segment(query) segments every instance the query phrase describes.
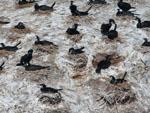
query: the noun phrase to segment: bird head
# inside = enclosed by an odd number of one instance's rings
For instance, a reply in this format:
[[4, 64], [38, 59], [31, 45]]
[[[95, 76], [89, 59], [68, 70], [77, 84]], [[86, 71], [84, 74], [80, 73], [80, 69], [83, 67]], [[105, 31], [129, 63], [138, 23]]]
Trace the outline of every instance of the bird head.
[[74, 50], [74, 48], [70, 48], [69, 51], [69, 53], [72, 53]]
[[31, 50], [28, 50], [28, 54], [32, 54], [33, 53], [33, 49], [29, 49]]
[[47, 86], [44, 84], [40, 84], [40, 86], [45, 87]]
[[115, 23], [114, 19], [109, 19], [109, 23], [114, 23], [115, 25]]

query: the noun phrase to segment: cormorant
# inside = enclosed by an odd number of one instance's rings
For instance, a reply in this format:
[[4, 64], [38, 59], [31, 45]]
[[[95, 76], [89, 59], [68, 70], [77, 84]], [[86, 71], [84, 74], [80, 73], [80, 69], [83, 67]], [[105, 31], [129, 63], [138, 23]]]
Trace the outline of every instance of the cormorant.
[[39, 37], [39, 36], [36, 35], [36, 39], [37, 39], [34, 44], [37, 45], [54, 45], [54, 43], [52, 42], [46, 41], [48, 40], [43, 40], [41, 41]]
[[39, 84], [43, 87], [39, 89], [42, 91], [40, 92], [45, 93], [59, 93], [59, 91], [63, 90], [61, 89], [55, 89], [51, 87], [48, 87], [44, 84]]
[[38, 10], [45, 11], [52, 11], [54, 6], [56, 3], [55, 1], [51, 6], [43, 5], [38, 5], [38, 4], [37, 2], [34, 6], [35, 11], [40, 11]]
[[16, 51], [20, 48], [16, 47], [22, 43], [20, 42], [18, 43], [14, 46], [7, 46], [3, 43], [0, 43], [2, 46], [1, 48], [0, 46], [0, 50], [12, 51]]
[[70, 54], [79, 54], [84, 53], [83, 49], [85, 48], [83, 47], [82, 47], [78, 49], [70, 48], [69, 51]]
[[144, 38], [144, 44], [143, 42], [142, 46], [150, 46], [150, 43], [147, 38]]
[[130, 10], [131, 9], [135, 9], [135, 7], [133, 7], [128, 3], [122, 1], [124, 0], [119, 0], [118, 5], [117, 3], [118, 6], [121, 10], [126, 12]]
[[30, 66], [30, 62], [32, 59], [33, 50], [31, 49], [27, 51], [29, 52], [28, 53], [21, 57], [20, 63], [17, 64], [17, 66], [26, 66], [24, 65]]
[[107, 35], [109, 39], [113, 40], [114, 39], [118, 37], [118, 32], [116, 31], [117, 27], [117, 25], [116, 23], [114, 29], [109, 31]]
[[15, 27], [17, 29], [25, 29], [25, 26], [23, 22], [19, 22]]
[[107, 34], [109, 31], [112, 25], [112, 23], [115, 23], [114, 19], [109, 19], [109, 23], [105, 24], [104, 22], [101, 26], [101, 32], [103, 35], [107, 35]]
[[138, 19], [137, 28], [150, 28], [150, 21], [145, 21], [141, 22], [141, 19], [137, 17], [136, 18], [137, 21]]
[[100, 61], [97, 66], [96, 71], [96, 73], [100, 73], [101, 71], [101, 69], [106, 69], [110, 67], [111, 63], [111, 59], [110, 55], [107, 55], [105, 60]]
[[117, 85], [117, 84], [121, 83], [126, 82], [125, 78], [127, 74], [127, 73], [126, 71], [124, 75], [121, 79], [117, 79], [113, 76], [109, 76], [111, 77], [111, 79], [110, 83], [113, 84]]
[[76, 24], [76, 23], [71, 27], [73, 28], [68, 28], [66, 32], [67, 34], [72, 35], [76, 35], [81, 33], [78, 31], [77, 32], [77, 28], [79, 24]]

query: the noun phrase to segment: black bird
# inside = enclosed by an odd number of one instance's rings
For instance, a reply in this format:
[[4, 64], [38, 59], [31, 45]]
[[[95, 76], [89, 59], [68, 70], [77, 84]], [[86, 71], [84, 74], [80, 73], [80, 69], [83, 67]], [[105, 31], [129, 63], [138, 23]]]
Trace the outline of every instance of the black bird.
[[70, 7], [69, 8], [73, 16], [74, 15], [78, 15], [77, 8], [77, 6], [73, 4], [75, 2], [73, 1], [70, 2]]
[[125, 78], [127, 74], [127, 73], [126, 71], [124, 75], [121, 79], [117, 79], [113, 76], [109, 76], [111, 77], [111, 79], [110, 83], [113, 84], [117, 85], [117, 84], [121, 83], [126, 82]]
[[105, 24], [104, 22], [101, 26], [101, 32], [103, 35], [107, 35], [107, 34], [109, 31], [112, 25], [112, 23], [116, 23], [115, 22], [113, 19], [109, 19], [109, 23]]
[[6, 17], [2, 16], [0, 18], [0, 24], [9, 24], [10, 23], [10, 19]]
[[109, 39], [113, 40], [114, 39], [118, 37], [118, 32], [116, 31], [117, 27], [117, 25], [116, 23], [114, 29], [109, 31], [107, 35]]
[[110, 55], [107, 55], [105, 60], [100, 61], [97, 66], [96, 71], [96, 73], [100, 73], [101, 71], [101, 69], [106, 69], [110, 67], [111, 63], [111, 59]]
[[74, 15], [77, 16], [84, 16], [88, 15], [90, 10], [91, 10], [92, 6], [90, 7], [85, 11], [78, 11], [78, 15]]
[[42, 91], [40, 92], [45, 93], [60, 93], [58, 92], [64, 89], [57, 89], [50, 87], [48, 87], [44, 84], [39, 84], [43, 87], [39, 89]]
[[25, 66], [27, 65], [24, 66], [26, 71], [35, 71], [45, 69], [50, 69], [50, 66], [46, 66], [36, 65], [30, 64], [32, 65], [29, 65]]
[[150, 46], [150, 41], [149, 43], [147, 38], [144, 38], [144, 44], [143, 42], [142, 46]]
[[16, 51], [19, 49], [18, 46], [19, 45], [22, 43], [20, 42], [18, 43], [14, 46], [7, 46], [3, 43], [0, 43], [2, 46], [1, 48], [0, 46], [0, 50], [13, 51], [15, 52]]
[[81, 33], [78, 31], [77, 32], [77, 28], [79, 24], [75, 24], [71, 27], [73, 28], [68, 28], [66, 32], [67, 34], [72, 35], [76, 35]]
[[52, 42], [46, 41], [48, 40], [43, 40], [41, 41], [39, 37], [39, 36], [36, 35], [36, 39], [37, 39], [34, 44], [37, 45], [54, 45], [54, 43]]
[[29, 52], [28, 53], [21, 57], [20, 63], [17, 64], [17, 66], [26, 66], [24, 65], [30, 66], [31, 65], [30, 62], [32, 59], [33, 50], [31, 49], [27, 51]]
[[4, 61], [0, 66], [0, 70], [3, 70], [3, 67], [5, 63]]
[[21, 5], [28, 4], [29, 3], [33, 3], [37, 1], [33, 0], [28, 1], [24, 0], [19, 0], [18, 4]]
[[17, 29], [25, 29], [25, 26], [23, 22], [19, 22], [15, 27]]
[[71, 12], [72, 16], [84, 16], [88, 15], [89, 10], [93, 7], [92, 6], [88, 9], [86, 10], [88, 11], [80, 11], [78, 10], [76, 5], [72, 4], [75, 2], [73, 1], [72, 0], [69, 8]]
[[133, 12], [129, 11], [122, 11], [119, 9], [117, 9], [116, 17], [117, 16], [133, 16], [133, 17], [138, 15], [140, 14], [134, 14]]
[[137, 17], [136, 18], [137, 21], [138, 19], [137, 28], [150, 28], [150, 21], [145, 21], [141, 22], [141, 19]]
[[89, 3], [87, 4], [105, 4], [108, 3], [104, 0], [89, 0]]
[[135, 7], [133, 7], [128, 3], [122, 1], [124, 0], [119, 0], [118, 4], [117, 4], [119, 8], [123, 11], [125, 11], [125, 12], [130, 10], [131, 9], [135, 9]]
[[54, 6], [56, 3], [55, 1], [51, 6], [43, 5], [38, 5], [38, 4], [37, 2], [34, 6], [35, 11], [40, 11], [38, 10], [45, 11], [52, 11]]
[[83, 47], [82, 47], [78, 49], [70, 48], [69, 51], [70, 54], [75, 54], [73, 55], [84, 53], [83, 49], [85, 48]]

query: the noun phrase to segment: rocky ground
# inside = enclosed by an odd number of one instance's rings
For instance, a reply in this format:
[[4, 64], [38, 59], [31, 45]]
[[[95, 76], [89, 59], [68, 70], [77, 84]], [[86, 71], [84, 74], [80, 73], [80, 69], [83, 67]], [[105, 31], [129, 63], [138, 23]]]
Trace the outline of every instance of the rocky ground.
[[[53, 12], [49, 13], [35, 13], [34, 10], [33, 4], [28, 6], [20, 7], [15, 4], [15, 0], [0, 0], [0, 19], [10, 21], [10, 24], [0, 25], [0, 42], [9, 45], [14, 45], [20, 41], [19, 49], [15, 52], [9, 52], [0, 50], [0, 63], [5, 62], [4, 69], [0, 73], [0, 113], [120, 113], [150, 113], [150, 87], [149, 89], [150, 81], [150, 52], [149, 54], [150, 48], [146, 47], [141, 47], [141, 45], [144, 41], [143, 38], [148, 38], [150, 41], [150, 29], [137, 29], [136, 26], [137, 22], [134, 17], [116, 17], [117, 5], [117, 0], [106, 0], [110, 4], [104, 5], [94, 5], [90, 11], [88, 16], [84, 17], [72, 17], [68, 8], [70, 4], [70, 0], [56, 0], [56, 5]], [[108, 21], [111, 18], [115, 19], [118, 26], [117, 31], [119, 32], [119, 36], [117, 40], [111, 41], [101, 35], [100, 28], [101, 24]], [[25, 54], [31, 48], [34, 50], [32, 64], [44, 66], [48, 66], [48, 68], [32, 71], [15, 65], [19, 62], [21, 56]], [[142, 20], [150, 20], [150, 4], [149, 0], [124, 0], [131, 3], [136, 8], [136, 12]], [[110, 54], [113, 56], [112, 61], [112, 66], [98, 74], [94, 71], [98, 59], [99, 60], [106, 54]], [[41, 82], [42, 83], [55, 88], [62, 88], [63, 90], [58, 94], [41, 94], [40, 87]], [[79, 29], [82, 35], [73, 37], [67, 35], [65, 32], [67, 28], [72, 26], [75, 22], [80, 24]], [[126, 71], [127, 72], [126, 83], [115, 85], [110, 84], [110, 76], [112, 75], [120, 79]], [[38, 35], [41, 39], [52, 41], [55, 45], [47, 46], [35, 46], [34, 43], [36, 39], [35, 35]], [[68, 54], [69, 47], [80, 47], [85, 46], [85, 53], [78, 55], [72, 55]], [[84, 10], [89, 7], [86, 0], [76, 0], [75, 2], [79, 7], [80, 10]], [[26, 25], [27, 29], [20, 31], [15, 30], [14, 27], [20, 21]], [[39, 0], [39, 4], [45, 4], [50, 5], [55, 1], [51, 0]]]

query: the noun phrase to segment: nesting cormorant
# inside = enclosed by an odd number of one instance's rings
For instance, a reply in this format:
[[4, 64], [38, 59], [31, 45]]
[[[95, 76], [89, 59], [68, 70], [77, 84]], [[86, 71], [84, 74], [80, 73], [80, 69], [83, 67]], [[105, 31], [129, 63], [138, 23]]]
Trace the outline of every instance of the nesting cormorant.
[[137, 21], [138, 19], [137, 28], [150, 28], [150, 21], [145, 21], [141, 22], [141, 19], [137, 17], [136, 18]]
[[30, 62], [32, 59], [33, 50], [31, 49], [27, 51], [29, 52], [28, 53], [21, 57], [20, 63], [17, 64], [17, 66], [26, 66], [24, 65], [29, 66], [30, 66]]
[[79, 54], [84, 53], [83, 49], [85, 48], [83, 47], [82, 47], [78, 49], [70, 48], [69, 51], [70, 54]]
[[0, 66], [0, 70], [3, 70], [3, 67], [5, 63], [4, 61]]
[[29, 3], [33, 3], [37, 1], [33, 0], [28, 1], [24, 0], [19, 0], [18, 4], [21, 5], [28, 4]]
[[58, 92], [64, 89], [57, 89], [50, 87], [48, 87], [44, 84], [39, 84], [43, 87], [39, 89], [42, 91], [40, 92], [45, 93], [60, 93]]
[[150, 43], [147, 38], [144, 38], [144, 44], [143, 42], [142, 46], [150, 46]]
[[37, 39], [34, 44], [37, 45], [54, 45], [54, 43], [46, 40], [42, 40], [42, 42], [39, 37], [39, 36], [36, 35], [36, 39]]
[[40, 11], [38, 10], [45, 11], [52, 11], [54, 6], [56, 3], [55, 1], [51, 6], [43, 5], [39, 5], [37, 2], [34, 6], [35, 11]]
[[7, 46], [3, 43], [0, 43], [2, 46], [1, 48], [0, 46], [0, 50], [12, 51], [16, 51], [20, 48], [16, 47], [22, 43], [20, 42], [18, 43], [14, 46]]
[[25, 29], [25, 26], [23, 22], [19, 22], [15, 27], [17, 29]]
[[101, 71], [101, 69], [106, 69], [110, 67], [111, 63], [111, 59], [110, 55], [107, 55], [105, 60], [100, 61], [97, 66], [96, 71], [96, 73], [100, 73]]
[[119, 0], [118, 4], [117, 4], [119, 8], [123, 11], [125, 11], [125, 12], [130, 10], [131, 9], [135, 9], [135, 7], [133, 7], [128, 3], [122, 1], [124, 0]]
[[76, 35], [81, 33], [78, 31], [77, 32], [77, 28], [79, 24], [75, 24], [71, 27], [73, 28], [68, 28], [66, 32], [67, 34], [72, 35]]
[[126, 71], [124, 75], [121, 79], [117, 79], [113, 76], [109, 76], [111, 77], [111, 79], [110, 83], [113, 84], [117, 85], [117, 84], [121, 83], [126, 82], [125, 78], [127, 74], [127, 73]]
[[80, 11], [78, 10], [76, 5], [72, 4], [74, 3], [72, 0], [69, 8], [71, 12], [72, 16], [84, 16], [88, 15], [89, 10], [93, 7], [92, 6], [90, 7], [85, 11]]
[[101, 26], [101, 32], [103, 35], [107, 35], [107, 34], [109, 31], [112, 25], [112, 23], [115, 23], [114, 19], [109, 19], [109, 23], [105, 24], [104, 22]]
[[107, 3], [106, 0], [89, 0], [89, 3], [87, 4], [106, 4]]
[[134, 14], [133, 12], [129, 11], [122, 11], [119, 9], [117, 9], [116, 17], [117, 16], [133, 16], [133, 17], [137, 15], [139, 14]]
[[114, 29], [109, 31], [107, 35], [109, 39], [113, 40], [114, 39], [118, 37], [118, 32], [116, 31], [117, 27], [117, 25], [116, 23]]

